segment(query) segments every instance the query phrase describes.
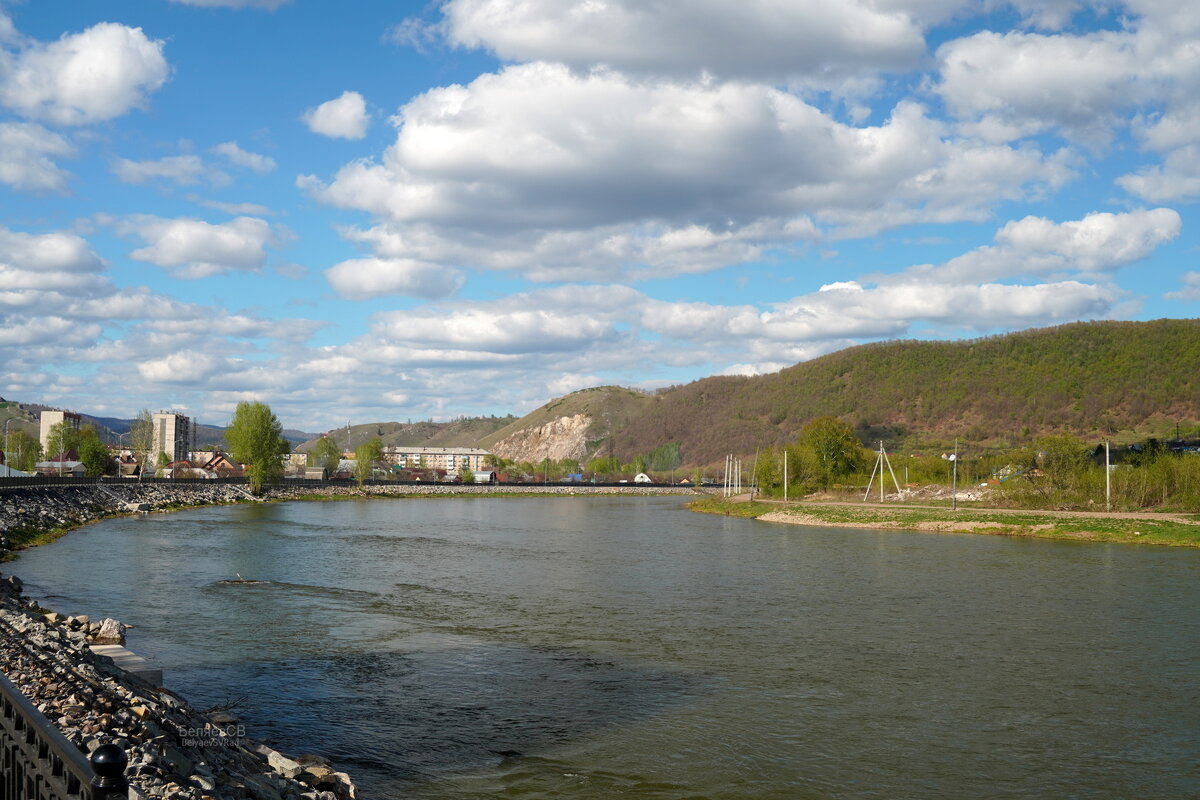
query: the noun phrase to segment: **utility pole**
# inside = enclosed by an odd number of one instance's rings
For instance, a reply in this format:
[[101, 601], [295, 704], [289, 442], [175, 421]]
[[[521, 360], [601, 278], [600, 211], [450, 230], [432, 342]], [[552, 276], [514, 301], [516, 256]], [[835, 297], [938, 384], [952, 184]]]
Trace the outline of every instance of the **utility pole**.
[[1105, 443], [1105, 464], [1106, 486], [1106, 512], [1111, 512], [1111, 476], [1110, 453], [1110, 444], [1107, 440]]
[[784, 452], [783, 475], [784, 501], [788, 502], [788, 454], [785, 446]]
[[880, 498], [880, 502], [882, 505], [885, 501], [885, 491], [883, 474], [882, 470], [882, 466], [884, 458], [884, 446], [882, 438], [879, 442], [879, 454]]
[[952, 510], [957, 510], [957, 467], [958, 441], [956, 438], [954, 452], [952, 456]]

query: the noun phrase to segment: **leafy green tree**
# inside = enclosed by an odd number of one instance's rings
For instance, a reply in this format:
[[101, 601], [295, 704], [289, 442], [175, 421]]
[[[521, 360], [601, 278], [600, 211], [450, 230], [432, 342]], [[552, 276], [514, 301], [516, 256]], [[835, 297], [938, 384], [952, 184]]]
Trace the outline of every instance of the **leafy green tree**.
[[50, 428], [47, 438], [49, 448], [48, 459], [69, 451], [77, 452], [82, 438], [82, 431], [67, 421], [57, 423]]
[[468, 465], [464, 464], [459, 471], [459, 478], [463, 484], [471, 484], [475, 483], [475, 477], [473, 472]]
[[815, 461], [815, 480], [821, 487], [827, 489], [838, 479], [848, 475], [859, 469], [863, 462], [863, 449], [850, 425], [832, 416], [823, 416], [812, 420], [802, 428], [799, 442], [798, 475], [803, 473], [807, 460], [806, 456], [811, 455]]
[[355, 469], [355, 475], [360, 484], [372, 478], [375, 461], [382, 459], [383, 453], [383, 444], [381, 438], [373, 437], [355, 449], [356, 464]]
[[32, 473], [42, 455], [41, 445], [38, 439], [21, 430], [9, 432], [6, 453], [7, 465], [13, 469]]
[[680, 442], [670, 442], [654, 449], [647, 457], [647, 464], [648, 468], [655, 471], [664, 472], [677, 469], [681, 463]]
[[140, 466], [139, 477], [144, 473], [145, 467], [149, 462], [154, 441], [153, 420], [151, 413], [148, 409], [142, 409], [137, 415], [130, 428], [130, 450]]
[[252, 492], [259, 494], [265, 484], [277, 482], [283, 475], [281, 456], [289, 452], [289, 443], [283, 438], [281, 424], [265, 403], [245, 401], [238, 403], [232, 422], [224, 434], [234, 459], [245, 465], [245, 470]]
[[1071, 435], [1046, 436], [1035, 441], [1034, 448], [1037, 452], [1037, 463], [1043, 475], [1053, 490], [1068, 490], [1077, 486], [1082, 473], [1086, 471], [1090, 463], [1088, 459], [1088, 448], [1078, 437]]
[[171, 463], [169, 455], [164, 451], [160, 451], [156, 458], [156, 469], [162, 469], [166, 467]]
[[336, 472], [341, 459], [341, 451], [332, 437], [322, 436], [308, 455], [308, 465], [315, 467], [324, 468], [330, 476]]
[[107, 446], [103, 443], [93, 427], [89, 425], [81, 431], [77, 445], [77, 452], [84, 466], [87, 477], [99, 477], [107, 472], [111, 461], [111, 456]]

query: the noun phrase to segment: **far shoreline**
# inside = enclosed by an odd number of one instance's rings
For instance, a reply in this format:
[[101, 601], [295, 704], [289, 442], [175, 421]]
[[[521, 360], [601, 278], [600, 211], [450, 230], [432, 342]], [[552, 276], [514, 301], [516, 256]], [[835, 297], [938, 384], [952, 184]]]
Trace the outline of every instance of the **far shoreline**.
[[[447, 497], [496, 498], [599, 496], [695, 496], [700, 490], [690, 486], [596, 486], [585, 483], [566, 485], [513, 484], [374, 484], [362, 486], [290, 486], [283, 484], [265, 487], [262, 496], [253, 496], [243, 484], [167, 483], [131, 483], [44, 484], [0, 487], [0, 564], [15, 560], [21, 550], [47, 544], [76, 529], [101, 521], [144, 513], [164, 513], [194, 508], [285, 502], [328, 502], [382, 499], [423, 499]], [[130, 504], [148, 506], [144, 511], [130, 510]]]
[[1148, 512], [1130, 514], [960, 507], [956, 510], [928, 506], [916, 507], [899, 504], [872, 505], [868, 504], [800, 501], [785, 504], [779, 501], [752, 500], [745, 496], [738, 498], [709, 497], [689, 503], [687, 508], [697, 512], [741, 517], [765, 522], [814, 527], [995, 535], [1022, 538], [1200, 548], [1200, 515], [1171, 514]]

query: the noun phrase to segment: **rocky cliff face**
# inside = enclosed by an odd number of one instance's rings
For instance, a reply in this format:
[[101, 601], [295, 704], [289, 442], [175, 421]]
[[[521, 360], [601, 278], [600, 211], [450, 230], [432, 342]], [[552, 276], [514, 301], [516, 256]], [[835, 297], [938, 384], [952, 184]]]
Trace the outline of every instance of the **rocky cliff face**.
[[495, 444], [491, 450], [498, 456], [515, 461], [539, 462], [546, 457], [556, 461], [566, 458], [582, 460], [587, 457], [587, 433], [593, 421], [589, 416], [582, 414], [564, 416], [536, 428], [529, 428], [506, 437]]

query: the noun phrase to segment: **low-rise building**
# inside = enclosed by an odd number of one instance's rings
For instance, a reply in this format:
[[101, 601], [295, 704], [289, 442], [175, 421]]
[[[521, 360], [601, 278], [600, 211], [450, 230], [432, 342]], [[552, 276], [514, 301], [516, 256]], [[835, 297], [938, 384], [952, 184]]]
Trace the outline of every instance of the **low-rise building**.
[[477, 448], [449, 447], [387, 446], [383, 450], [385, 460], [394, 465], [410, 469], [441, 469], [453, 474], [465, 469], [473, 472], [484, 470], [484, 458], [491, 454], [487, 451]]

